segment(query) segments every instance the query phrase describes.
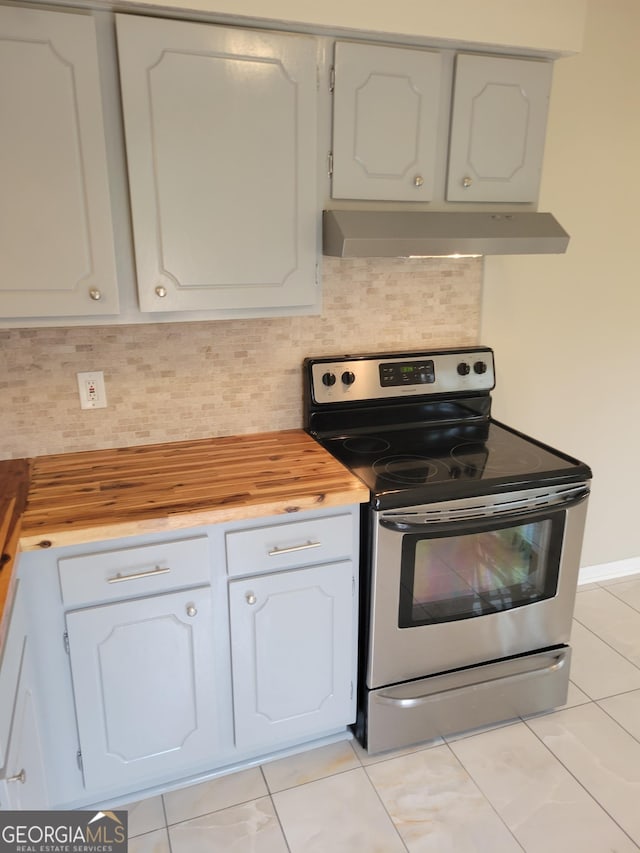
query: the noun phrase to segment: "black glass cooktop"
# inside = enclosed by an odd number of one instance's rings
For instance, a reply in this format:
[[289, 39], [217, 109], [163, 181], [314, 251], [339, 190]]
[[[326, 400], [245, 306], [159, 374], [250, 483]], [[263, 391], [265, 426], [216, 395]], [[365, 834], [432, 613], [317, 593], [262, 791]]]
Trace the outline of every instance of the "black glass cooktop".
[[574, 482], [591, 476], [589, 469], [577, 460], [494, 421], [478, 424], [460, 424], [449, 427], [422, 429], [418, 427], [383, 430], [370, 433], [317, 438], [321, 444], [362, 480], [370, 488], [374, 505], [382, 507], [418, 505], [425, 502], [485, 493], [501, 492], [520, 487], [534, 487], [543, 481], [549, 485]]

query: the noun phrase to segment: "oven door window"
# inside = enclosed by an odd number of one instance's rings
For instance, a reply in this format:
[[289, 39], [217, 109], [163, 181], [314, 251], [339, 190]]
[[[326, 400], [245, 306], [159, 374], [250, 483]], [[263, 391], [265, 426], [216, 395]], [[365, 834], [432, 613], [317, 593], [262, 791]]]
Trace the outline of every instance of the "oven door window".
[[483, 522], [482, 526], [458, 524], [444, 532], [406, 533], [403, 537], [400, 587], [399, 628], [405, 628], [466, 619], [511, 609], [553, 597], [557, 589], [565, 515], [563, 511], [532, 520], [502, 524]]

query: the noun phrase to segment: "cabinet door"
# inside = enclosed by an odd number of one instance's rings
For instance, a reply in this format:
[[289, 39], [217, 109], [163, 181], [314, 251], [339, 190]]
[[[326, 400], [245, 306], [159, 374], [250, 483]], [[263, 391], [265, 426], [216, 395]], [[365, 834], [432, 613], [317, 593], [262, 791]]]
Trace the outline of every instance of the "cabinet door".
[[352, 690], [354, 681], [352, 666], [355, 631], [353, 613], [353, 593], [354, 585], [352, 563], [349, 561], [234, 581], [229, 584], [235, 729], [236, 745], [240, 749], [274, 744], [299, 738], [319, 736], [353, 722]]
[[194, 309], [252, 309], [264, 307], [309, 306], [316, 300], [316, 71], [315, 44], [312, 38], [233, 29], [205, 24], [120, 16], [116, 19], [140, 306], [143, 311], [170, 311]]
[[361, 44], [337, 43], [335, 49], [335, 72], [332, 197], [339, 198], [427, 201], [433, 197], [437, 132], [440, 118], [440, 92], [441, 56], [435, 52]]
[[0, 317], [16, 317], [117, 314], [119, 308], [94, 21], [86, 15], [8, 7], [0, 7], [0, 114], [3, 118], [0, 145]]
[[46, 809], [49, 805], [34, 691], [35, 687], [35, 678], [32, 668], [28, 639], [24, 647], [13, 722], [5, 774], [6, 803], [2, 802], [2, 807], [12, 809]]
[[202, 587], [179, 592], [69, 612], [66, 618], [85, 786], [90, 789], [120, 787], [199, 766], [213, 756], [216, 743], [216, 718], [214, 698], [215, 673], [210, 588]]
[[541, 173], [552, 70], [552, 62], [469, 55], [457, 56], [450, 143], [447, 197], [448, 201], [509, 202], [537, 202]]
[[7, 756], [7, 750], [17, 694], [17, 685], [20, 674], [26, 640], [26, 623], [24, 597], [22, 592], [20, 580], [17, 580], [7, 631], [3, 641], [0, 645], [0, 767], [4, 767]]

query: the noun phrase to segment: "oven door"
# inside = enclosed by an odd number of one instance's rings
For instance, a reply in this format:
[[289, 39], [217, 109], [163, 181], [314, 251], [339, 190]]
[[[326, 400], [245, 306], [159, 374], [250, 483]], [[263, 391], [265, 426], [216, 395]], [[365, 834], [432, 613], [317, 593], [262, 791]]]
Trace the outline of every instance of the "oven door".
[[366, 683], [370, 689], [564, 644], [569, 640], [589, 490], [587, 482], [570, 486], [543, 488], [431, 504], [399, 510], [373, 512], [372, 564]]

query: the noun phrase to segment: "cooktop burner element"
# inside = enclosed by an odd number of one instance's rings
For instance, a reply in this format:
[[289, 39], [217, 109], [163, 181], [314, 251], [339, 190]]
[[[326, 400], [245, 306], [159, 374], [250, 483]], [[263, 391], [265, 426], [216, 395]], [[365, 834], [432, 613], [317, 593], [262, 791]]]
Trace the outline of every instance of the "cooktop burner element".
[[[490, 432], [488, 440], [484, 443], [476, 443], [466, 442], [453, 447], [450, 454], [453, 461], [463, 466], [482, 470], [485, 474], [495, 474], [532, 473], [544, 466], [544, 454], [541, 448], [524, 441], [517, 435], [505, 432], [496, 443], [497, 432]], [[498, 446], [491, 447], [492, 442]]]
[[495, 384], [493, 352], [485, 347], [463, 349], [306, 359], [305, 364], [305, 427], [322, 445], [369, 486], [373, 508], [407, 506], [455, 497], [505, 491], [516, 486], [530, 486], [545, 482], [573, 482], [591, 475], [584, 464], [492, 419], [490, 393]]
[[344, 439], [344, 447], [347, 451], [360, 454], [376, 454], [387, 450], [390, 446], [389, 442], [382, 438], [374, 436], [358, 436]]
[[444, 464], [424, 457], [410, 456], [392, 456], [379, 458], [374, 462], [372, 467], [377, 476], [383, 479], [387, 479], [393, 482], [413, 485], [427, 482], [438, 474], [439, 465]]

